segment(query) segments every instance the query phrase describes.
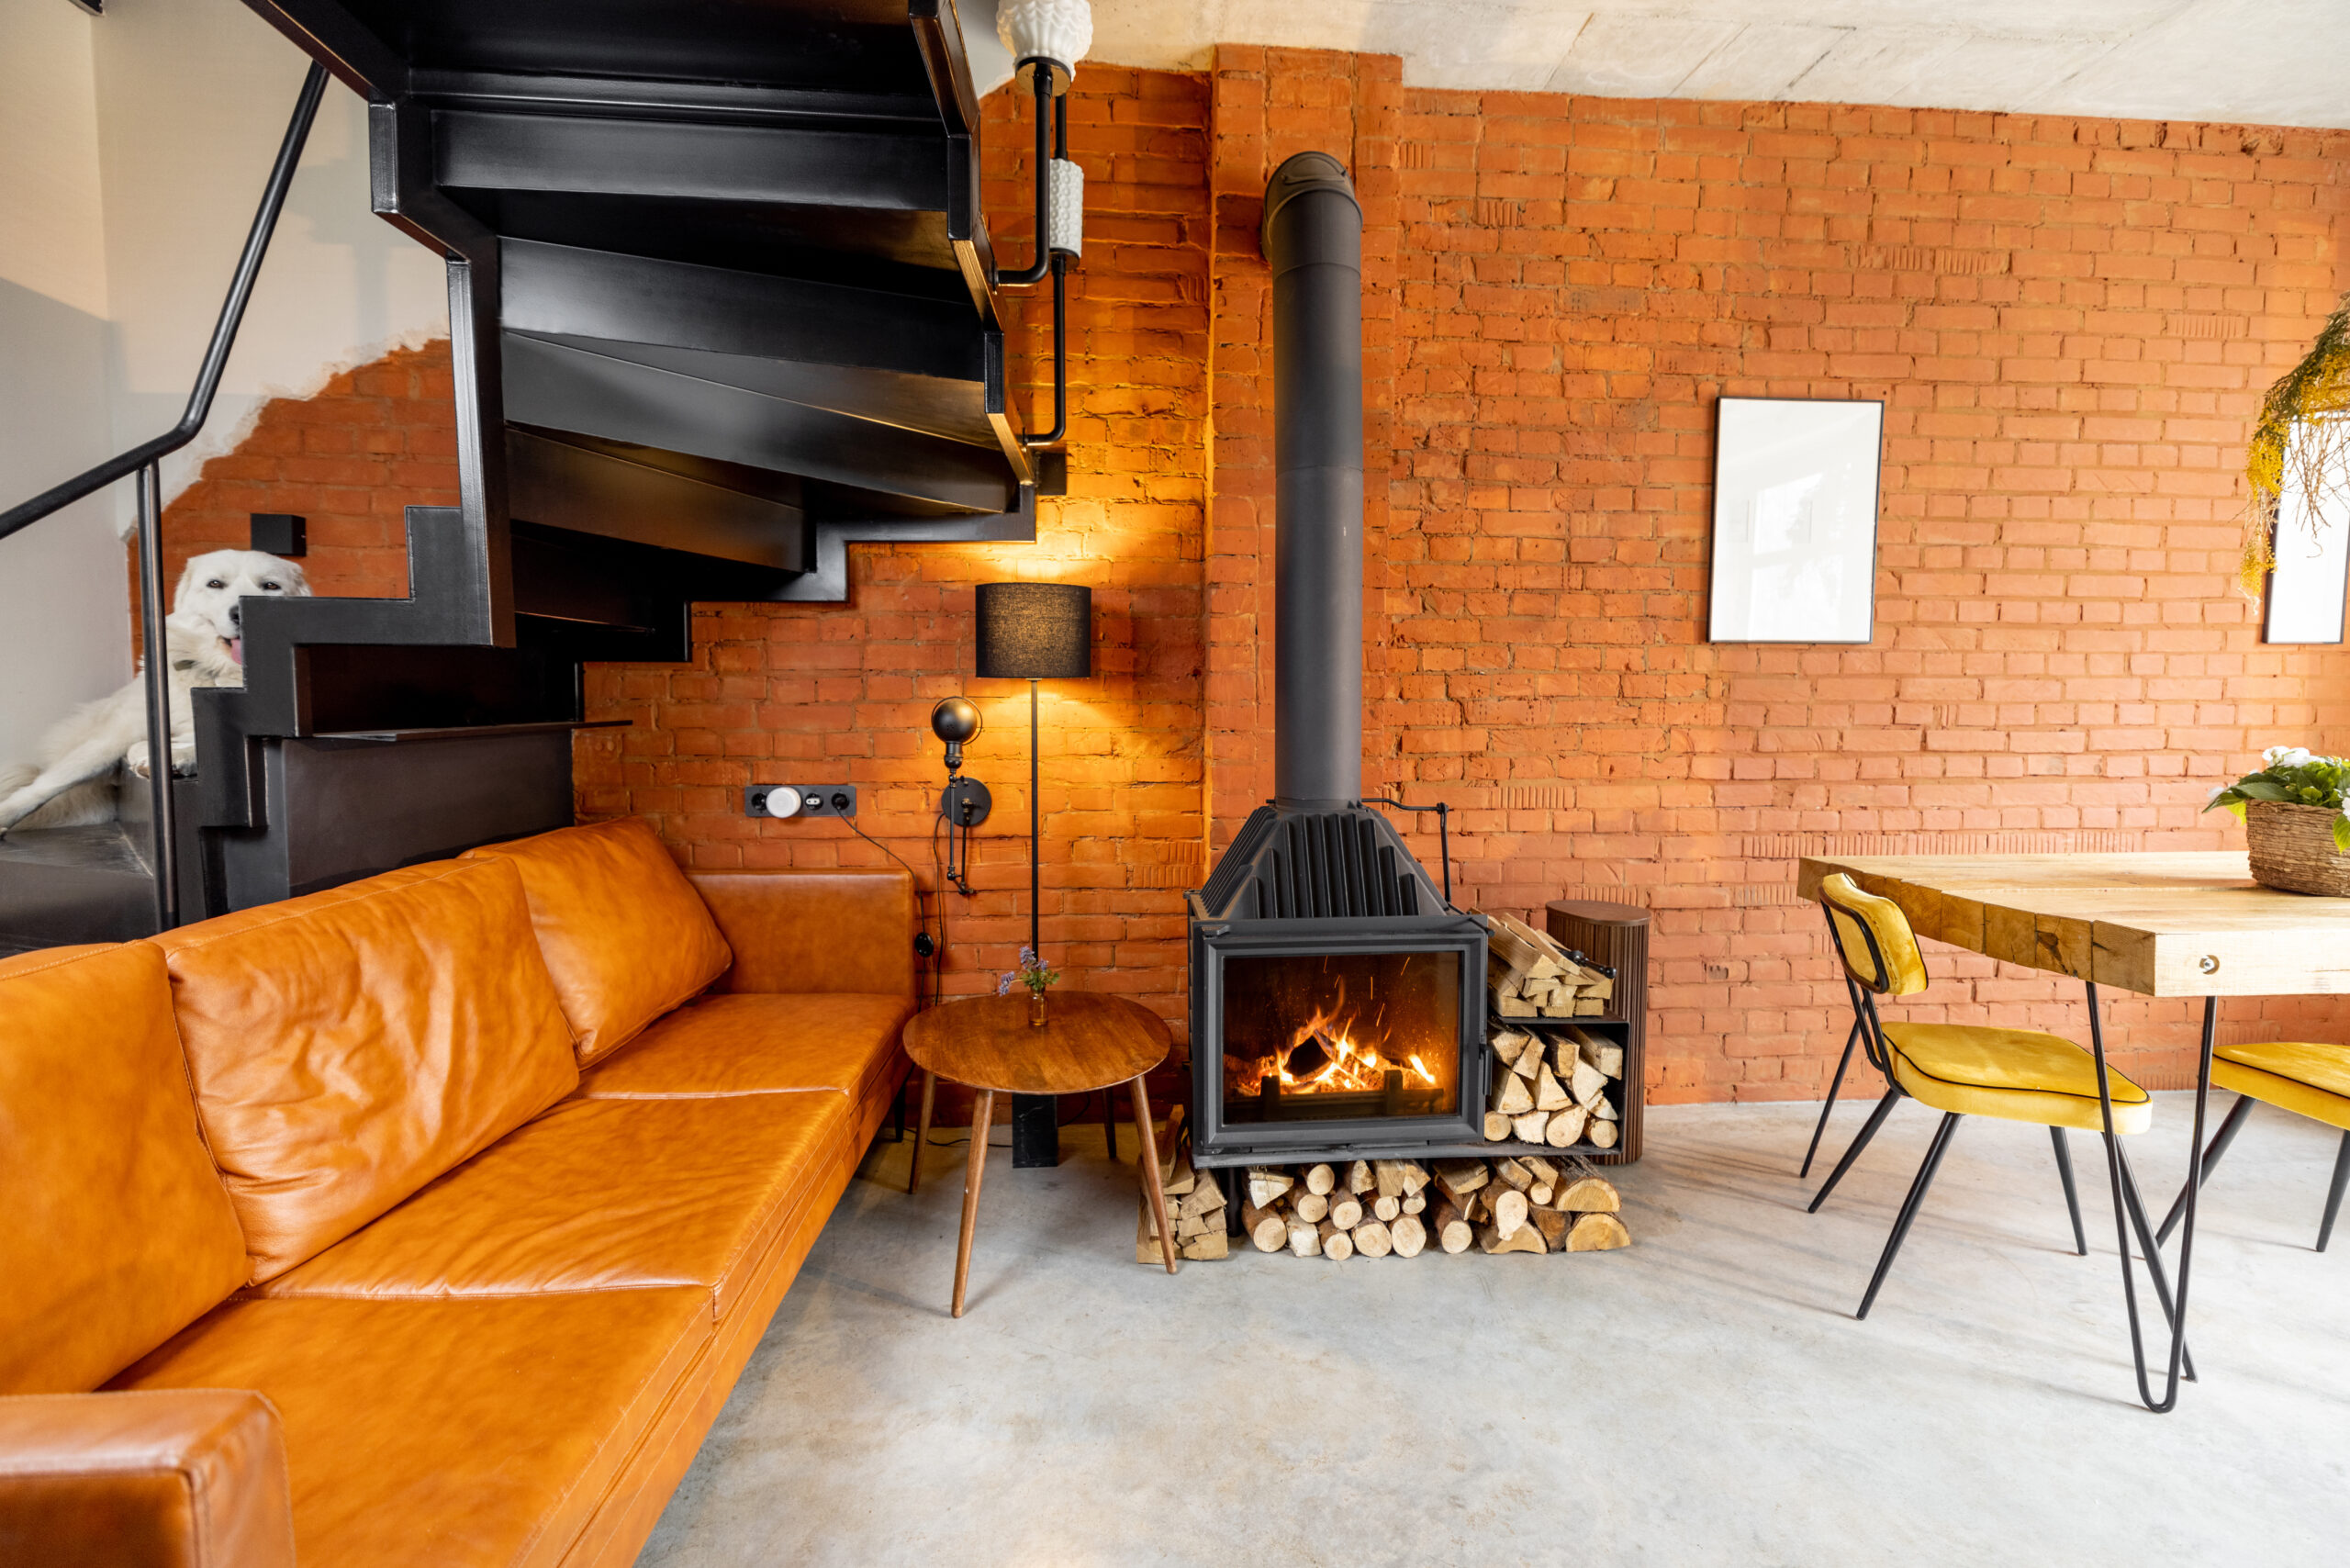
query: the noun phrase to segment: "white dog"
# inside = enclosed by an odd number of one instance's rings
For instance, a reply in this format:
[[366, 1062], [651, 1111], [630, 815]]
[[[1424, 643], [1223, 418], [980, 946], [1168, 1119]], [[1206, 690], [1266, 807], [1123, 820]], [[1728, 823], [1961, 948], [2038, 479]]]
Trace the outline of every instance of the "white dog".
[[[116, 767], [126, 765], [143, 778], [150, 769], [143, 678], [136, 677], [120, 689], [78, 709], [51, 728], [41, 739], [36, 764], [0, 767], [0, 834], [15, 827], [74, 826], [114, 819], [113, 783]], [[187, 563], [174, 588], [172, 611], [165, 622], [170, 666], [173, 768], [184, 772], [195, 764], [191, 691], [198, 688], [242, 686], [241, 599], [248, 597], [306, 597], [311, 592], [300, 566], [261, 552], [224, 550], [196, 555]]]

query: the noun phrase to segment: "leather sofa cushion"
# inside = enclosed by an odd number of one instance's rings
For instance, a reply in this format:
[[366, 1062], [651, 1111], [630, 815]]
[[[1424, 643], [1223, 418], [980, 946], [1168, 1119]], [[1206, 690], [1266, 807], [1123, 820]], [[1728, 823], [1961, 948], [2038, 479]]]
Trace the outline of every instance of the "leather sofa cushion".
[[843, 1096], [818, 1093], [650, 1101], [571, 1101], [558, 1106], [420, 1192], [375, 1223], [262, 1288], [264, 1294], [431, 1297], [693, 1284], [709, 1288], [716, 1317], [731, 1310], [740, 1285], [771, 1243], [816, 1195], [821, 1179], [849, 1148], [851, 1116]]
[[240, 1390], [173, 1390], [55, 1394], [0, 1400], [0, 1561], [48, 1568], [296, 1568], [285, 1452], [276, 1413], [259, 1394]]
[[689, 1287], [423, 1301], [316, 1298], [229, 1302], [116, 1379], [121, 1388], [253, 1388], [274, 1402], [283, 1417], [298, 1561], [335, 1568], [450, 1568], [560, 1562], [611, 1483], [710, 1342], [712, 1331], [706, 1291]]
[[344, 1237], [569, 1092], [577, 1081], [569, 1032], [533, 940], [520, 880], [509, 862], [441, 861], [215, 919], [151, 939], [165, 954], [201, 1122], [242, 1225], [252, 1282], [269, 1279]]
[[624, 819], [474, 849], [466, 857], [509, 859], [519, 870], [528, 895], [532, 924], [574, 1032], [582, 1066], [625, 1045], [653, 1020], [700, 992], [727, 969], [733, 957], [710, 913], [650, 827], [640, 819]]
[[853, 992], [914, 995], [918, 986], [913, 944], [917, 924], [916, 898], [911, 876], [900, 868], [694, 870], [687, 875], [692, 887], [707, 905], [733, 953], [733, 962], [717, 989], [738, 992]]
[[200, 1137], [173, 1017], [171, 991], [161, 956], [151, 946], [57, 948], [0, 962], [0, 1394], [77, 1392], [92, 1388], [193, 1321], [234, 1290], [245, 1275], [245, 1247], [234, 1213]]
[[588, 1098], [617, 1098], [746, 1094], [823, 1089], [856, 1098], [895, 1065], [902, 1025], [915, 1010], [912, 995], [742, 993], [706, 997], [655, 1022], [628, 1052], [585, 1071], [579, 1093]]

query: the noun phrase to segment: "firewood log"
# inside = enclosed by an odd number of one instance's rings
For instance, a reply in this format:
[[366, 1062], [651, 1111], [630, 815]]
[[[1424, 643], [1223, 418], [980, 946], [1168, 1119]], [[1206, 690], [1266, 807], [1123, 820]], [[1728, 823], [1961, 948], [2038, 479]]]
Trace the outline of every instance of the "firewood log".
[[1529, 1223], [1539, 1230], [1547, 1248], [1552, 1251], [1562, 1250], [1576, 1216], [1555, 1209], [1538, 1209], [1529, 1214]]
[[1379, 1160], [1372, 1163], [1374, 1182], [1381, 1196], [1399, 1198], [1405, 1193], [1404, 1170], [1401, 1162], [1391, 1160]]
[[1537, 1049], [1527, 1049], [1520, 1052], [1509, 1064], [1509, 1078], [1525, 1081], [1529, 1090], [1541, 1066], [1541, 1054]]
[[1416, 1257], [1425, 1249], [1427, 1239], [1427, 1228], [1419, 1218], [1406, 1214], [1394, 1221], [1388, 1226], [1394, 1255], [1404, 1258]]
[[1491, 1217], [1490, 1201], [1491, 1188], [1481, 1188], [1470, 1193], [1461, 1205], [1464, 1217], [1473, 1225], [1482, 1223]]
[[1510, 1235], [1526, 1223], [1530, 1205], [1526, 1194], [1514, 1189], [1503, 1188], [1493, 1191], [1490, 1204], [1492, 1221], [1504, 1236]]
[[1602, 1213], [1589, 1213], [1578, 1218], [1569, 1233], [1567, 1249], [1572, 1252], [1615, 1249], [1631, 1245], [1628, 1232], [1617, 1215]]
[[1542, 1253], [1548, 1250], [1539, 1229], [1530, 1225], [1520, 1224], [1515, 1230], [1505, 1233], [1496, 1224], [1489, 1223], [1478, 1228], [1477, 1237], [1481, 1250], [1489, 1255], [1508, 1252], [1525, 1252]]
[[1292, 1214], [1287, 1219], [1288, 1245], [1293, 1255], [1303, 1258], [1319, 1256], [1321, 1246], [1318, 1226]]
[[1224, 1226], [1215, 1226], [1180, 1247], [1181, 1257], [1189, 1260], [1219, 1260], [1229, 1257], [1229, 1238]]
[[1327, 1219], [1342, 1230], [1350, 1231], [1362, 1222], [1363, 1206], [1360, 1200], [1348, 1193], [1331, 1199], [1327, 1211]]
[[1621, 1120], [1615, 1105], [1604, 1093], [1590, 1109], [1593, 1116], [1598, 1119], [1612, 1122]]
[[1551, 1114], [1535, 1110], [1524, 1114], [1511, 1120], [1513, 1135], [1519, 1142], [1540, 1143], [1545, 1138]]
[[1513, 995], [1497, 993], [1494, 998], [1496, 1014], [1505, 1018], [1532, 1018], [1540, 1016], [1540, 1010], [1534, 1004]]
[[1428, 1227], [1444, 1253], [1456, 1255], [1464, 1251], [1475, 1241], [1474, 1227], [1457, 1203], [1449, 1198], [1438, 1199], [1430, 1213]]
[[1183, 1148], [1180, 1136], [1186, 1108], [1179, 1103], [1169, 1111], [1165, 1126], [1155, 1137], [1155, 1146], [1159, 1151], [1163, 1192], [1170, 1198], [1187, 1194], [1196, 1178], [1188, 1158], [1178, 1158]]
[[1190, 1196], [1201, 1179], [1192, 1166], [1187, 1150], [1174, 1153], [1171, 1162], [1161, 1161], [1162, 1191], [1169, 1200]]
[[1416, 1215], [1424, 1212], [1427, 1206], [1428, 1199], [1424, 1193], [1409, 1193], [1401, 1201], [1402, 1211], [1406, 1215]]
[[1270, 1253], [1280, 1250], [1288, 1244], [1289, 1233], [1288, 1221], [1281, 1215], [1244, 1203], [1241, 1211], [1243, 1229], [1258, 1250]]
[[1394, 1249], [1389, 1226], [1375, 1219], [1365, 1219], [1350, 1233], [1355, 1250], [1366, 1258], [1379, 1258], [1388, 1256]]
[[1596, 1017], [1605, 1015], [1606, 1003], [1598, 998], [1581, 998], [1574, 1003], [1572, 1015], [1579, 1017], [1588, 1016]]
[[1488, 1142], [1507, 1141], [1512, 1136], [1513, 1118], [1498, 1111], [1487, 1111], [1483, 1115], [1483, 1136]]
[[1419, 1194], [1431, 1180], [1430, 1173], [1427, 1168], [1416, 1161], [1405, 1160], [1398, 1162], [1403, 1177], [1404, 1193], [1408, 1196]]
[[1523, 1163], [1515, 1159], [1502, 1158], [1489, 1162], [1493, 1174], [1505, 1184], [1522, 1192], [1531, 1185], [1532, 1175]]
[[1543, 1141], [1550, 1147], [1562, 1148], [1571, 1146], [1582, 1137], [1588, 1119], [1588, 1114], [1579, 1105], [1554, 1113], [1548, 1125]]
[[1375, 1185], [1375, 1179], [1368, 1162], [1359, 1159], [1352, 1162], [1348, 1169], [1346, 1182], [1348, 1193], [1359, 1196], [1372, 1190]]
[[1317, 1163], [1309, 1167], [1304, 1173], [1304, 1184], [1308, 1192], [1316, 1194], [1329, 1194], [1337, 1184], [1337, 1175], [1332, 1166], [1326, 1163]]
[[1348, 1231], [1330, 1219], [1325, 1219], [1318, 1228], [1319, 1246], [1323, 1255], [1335, 1260], [1342, 1260], [1353, 1255], [1354, 1246]]
[[1540, 1069], [1535, 1081], [1533, 1104], [1536, 1108], [1545, 1112], [1554, 1112], [1564, 1108], [1573, 1101], [1546, 1064]]
[[1594, 1145], [1602, 1149], [1614, 1148], [1619, 1140], [1618, 1126], [1614, 1122], [1594, 1118], [1587, 1124], [1585, 1135]]
[[1265, 1208], [1292, 1189], [1295, 1180], [1292, 1174], [1273, 1167], [1253, 1166], [1248, 1168], [1248, 1201], [1257, 1207]]
[[1552, 1204], [1556, 1190], [1553, 1186], [1538, 1182], [1528, 1189], [1529, 1203], [1538, 1207], [1547, 1207]]
[[1492, 1110], [1512, 1117], [1535, 1109], [1535, 1101], [1528, 1081], [1512, 1071], [1498, 1075], [1490, 1106]]
[[1225, 1207], [1226, 1202], [1220, 1186], [1212, 1174], [1202, 1173], [1195, 1184], [1175, 1205], [1178, 1213], [1187, 1216], [1203, 1216], [1218, 1213]]
[[1438, 1160], [1435, 1170], [1435, 1178], [1438, 1184], [1449, 1196], [1459, 1199], [1486, 1183], [1491, 1178], [1486, 1163], [1482, 1159]]
[[1137, 1263], [1156, 1263], [1163, 1266], [1164, 1257], [1157, 1237], [1147, 1194], [1143, 1194], [1140, 1200], [1140, 1211], [1135, 1246], [1135, 1259]]
[[1559, 1194], [1554, 1206], [1562, 1211], [1614, 1213], [1620, 1212], [1621, 1203], [1619, 1192], [1606, 1179], [1596, 1176], [1583, 1176], [1569, 1183]]
[[1392, 1223], [1402, 1214], [1402, 1200], [1398, 1197], [1382, 1194], [1374, 1194], [1371, 1204], [1371, 1212], [1374, 1217], [1382, 1222]]
[[1561, 1171], [1557, 1164], [1544, 1158], [1529, 1154], [1518, 1157], [1521, 1163], [1528, 1170], [1537, 1184], [1548, 1185], [1555, 1189], [1561, 1182]]
[[1588, 1110], [1603, 1097], [1606, 1080], [1595, 1066], [1579, 1059], [1573, 1070], [1569, 1088], [1575, 1103]]
[[1561, 972], [1561, 966], [1545, 946], [1531, 939], [1530, 928], [1506, 915], [1488, 913], [1491, 927], [1489, 952], [1505, 965], [1513, 981], [1527, 977], [1550, 979]]
[[1322, 1194], [1306, 1192], [1293, 1191], [1289, 1196], [1292, 1209], [1299, 1218], [1310, 1224], [1317, 1224], [1328, 1215], [1330, 1200]]
[[1534, 1037], [1526, 1032], [1504, 1028], [1496, 1032], [1488, 1042], [1502, 1060], [1512, 1061], [1527, 1046], [1539, 1044]]
[[1616, 1045], [1602, 1045], [1597, 1051], [1596, 1064], [1603, 1074], [1609, 1078], [1619, 1079], [1623, 1078], [1625, 1048]]

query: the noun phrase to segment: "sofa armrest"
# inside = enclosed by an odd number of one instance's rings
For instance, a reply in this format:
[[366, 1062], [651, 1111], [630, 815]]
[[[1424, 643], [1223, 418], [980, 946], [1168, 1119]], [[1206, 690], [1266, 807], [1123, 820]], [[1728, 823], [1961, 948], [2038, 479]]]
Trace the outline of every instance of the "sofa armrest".
[[908, 873], [894, 867], [881, 869], [825, 869], [699, 870], [688, 873], [733, 953], [733, 964], [714, 989], [740, 992], [916, 994], [916, 913], [914, 887]]
[[71, 1568], [290, 1568], [296, 1562], [287, 1466], [277, 1412], [259, 1393], [234, 1390], [169, 1390], [28, 1395], [0, 1399], [0, 1562]]

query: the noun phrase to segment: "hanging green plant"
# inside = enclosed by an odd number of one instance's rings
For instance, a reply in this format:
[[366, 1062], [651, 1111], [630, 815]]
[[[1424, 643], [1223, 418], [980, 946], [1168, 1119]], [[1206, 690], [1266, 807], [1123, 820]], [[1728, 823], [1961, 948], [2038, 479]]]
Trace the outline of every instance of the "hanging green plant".
[[2266, 574], [2275, 567], [2274, 535], [2280, 525], [2279, 501], [2289, 481], [2308, 500], [2314, 528], [2321, 502], [2350, 503], [2350, 296], [2346, 296], [2322, 326], [2308, 353], [2267, 392], [2248, 446], [2245, 472], [2250, 485], [2238, 585], [2248, 599], [2259, 599]]

